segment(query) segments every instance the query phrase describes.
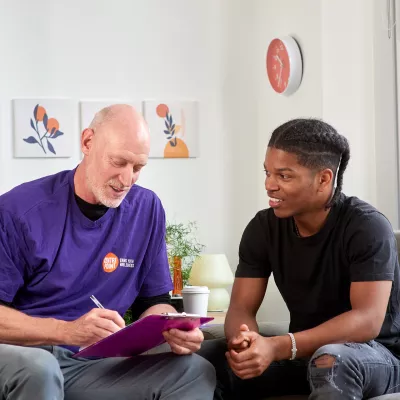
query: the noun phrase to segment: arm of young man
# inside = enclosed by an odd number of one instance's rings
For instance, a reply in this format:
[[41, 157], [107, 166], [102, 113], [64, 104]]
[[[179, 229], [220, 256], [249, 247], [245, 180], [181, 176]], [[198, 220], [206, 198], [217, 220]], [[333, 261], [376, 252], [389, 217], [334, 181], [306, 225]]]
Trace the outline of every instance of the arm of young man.
[[229, 348], [232, 339], [238, 335], [241, 324], [246, 324], [250, 331], [258, 332], [258, 326], [256, 320], [256, 315], [264, 297], [266, 291], [268, 280], [267, 278], [235, 278], [232, 290], [231, 299], [225, 322], [225, 335], [227, 339]]
[[[371, 282], [356, 282], [351, 284], [351, 300], [352, 310], [342, 314], [312, 329], [295, 333], [297, 358], [310, 356], [319, 348], [327, 344], [351, 342], [365, 342], [373, 339], [379, 334], [384, 318], [392, 284], [390, 281], [375, 281]], [[291, 340], [289, 336], [263, 337], [255, 332], [241, 332], [236, 338], [232, 339], [232, 348], [238, 346], [245, 340], [250, 340], [250, 348], [242, 353], [232, 350], [227, 354], [228, 361], [235, 374], [243, 379], [249, 379], [261, 375], [273, 361], [285, 360], [291, 358]]]
[[271, 267], [265, 249], [265, 242], [263, 222], [263, 212], [259, 212], [249, 223], [244, 231], [239, 248], [239, 263], [236, 272], [235, 280], [233, 285], [230, 303], [225, 321], [225, 333], [228, 343], [228, 348], [236, 347], [236, 350], [240, 350], [247, 346], [246, 342], [240, 342], [236, 341], [233, 345], [232, 339], [237, 337], [245, 324], [247, 329], [251, 331], [258, 332], [258, 326], [256, 320], [256, 315], [265, 295], [269, 277], [271, 273]]
[[[362, 223], [349, 241], [350, 275], [352, 281], [350, 291], [351, 310], [335, 317], [312, 329], [295, 333], [297, 352], [297, 357], [311, 356], [316, 350], [326, 344], [352, 342], [365, 342], [373, 339], [379, 335], [385, 316], [391, 291], [395, 268], [397, 261], [397, 252], [396, 243], [391, 226], [385, 218], [378, 213], [372, 220], [368, 220], [368, 228]], [[232, 341], [242, 342], [244, 334], [250, 340], [251, 344], [249, 349], [241, 354], [231, 350], [227, 357], [232, 369], [240, 378], [247, 379], [260, 375], [272, 362], [291, 358], [291, 341], [288, 335], [269, 338], [263, 338], [255, 332], [242, 332]]]

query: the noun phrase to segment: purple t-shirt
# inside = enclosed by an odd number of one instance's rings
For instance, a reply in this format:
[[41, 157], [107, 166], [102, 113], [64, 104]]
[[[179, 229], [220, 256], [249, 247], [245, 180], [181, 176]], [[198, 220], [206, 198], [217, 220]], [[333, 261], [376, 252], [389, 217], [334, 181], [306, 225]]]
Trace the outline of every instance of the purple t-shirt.
[[92, 221], [83, 215], [76, 202], [74, 195], [74, 171], [66, 171], [21, 185], [0, 197], [0, 299], [6, 302], [12, 302], [16, 309], [34, 317], [52, 317], [64, 320], [75, 320], [95, 307], [89, 296], [93, 294], [105, 308], [118, 311], [122, 316], [138, 296], [149, 297], [165, 293], [172, 289], [165, 243], [165, 214], [159, 198], [151, 191], [135, 185], [118, 208], [111, 208], [98, 220]]

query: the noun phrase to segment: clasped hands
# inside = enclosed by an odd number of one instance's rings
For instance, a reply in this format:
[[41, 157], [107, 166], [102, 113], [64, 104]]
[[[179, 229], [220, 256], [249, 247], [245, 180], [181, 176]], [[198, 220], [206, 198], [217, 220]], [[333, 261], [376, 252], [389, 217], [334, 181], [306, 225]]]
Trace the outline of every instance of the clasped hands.
[[272, 338], [263, 337], [256, 332], [250, 331], [246, 324], [241, 325], [239, 334], [228, 342], [228, 350], [226, 353], [226, 357], [233, 372], [241, 379], [250, 379], [261, 375], [277, 357], [276, 351], [276, 347]]

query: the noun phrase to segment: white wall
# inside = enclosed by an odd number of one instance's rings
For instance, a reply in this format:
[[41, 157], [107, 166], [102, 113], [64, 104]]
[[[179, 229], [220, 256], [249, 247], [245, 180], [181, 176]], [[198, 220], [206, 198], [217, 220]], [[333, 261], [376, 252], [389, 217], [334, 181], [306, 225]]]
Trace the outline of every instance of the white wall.
[[226, 204], [227, 218], [224, 232], [232, 269], [236, 270], [238, 258], [238, 246], [243, 230], [258, 209], [255, 191], [263, 183], [258, 180], [256, 171], [261, 170], [261, 161], [256, 157], [258, 124], [256, 103], [259, 80], [257, 72], [259, 66], [255, 61], [257, 54], [257, 50], [253, 44], [257, 34], [256, 9], [256, 3], [239, 0], [223, 0], [225, 10], [223, 24], [225, 28], [224, 41], [225, 45], [222, 94], [223, 98], [223, 116], [224, 130], [227, 136], [224, 160], [224, 185], [226, 189]]
[[[226, 237], [226, 224], [229, 219], [226, 206], [228, 199], [225, 168], [227, 151], [222, 114], [222, 73], [224, 29], [222, 3], [212, 0], [197, 1], [171, 0], [167, 2], [162, 0], [115, 0], [111, 3], [105, 0], [77, 0], [58, 2], [47, 0], [28, 1], [18, 0], [12, 2], [0, 0], [0, 48], [3, 61], [0, 65], [0, 125], [0, 194], [21, 182], [74, 167], [79, 161], [79, 141], [75, 138], [74, 156], [69, 159], [14, 159], [12, 148], [11, 99], [18, 97], [70, 97], [78, 103], [79, 99], [109, 98], [136, 99], [163, 98], [196, 99], [200, 101], [200, 158], [187, 160], [150, 160], [138, 183], [154, 190], [162, 199], [169, 219], [179, 221], [198, 220], [200, 241], [208, 246], [206, 251], [236, 253], [236, 244], [229, 247]], [[75, 133], [78, 139], [79, 129], [77, 120]]]
[[397, 145], [396, 102], [394, 35], [389, 39], [387, 29], [387, 0], [340, 0], [333, 2], [323, 0], [322, 15], [323, 118], [337, 127], [349, 140], [352, 154], [348, 170], [345, 174], [344, 190], [346, 194], [355, 195], [373, 204], [388, 217], [395, 229], [399, 226], [399, 215]]
[[373, 0], [356, 0], [350, 1], [340, 0], [334, 2], [324, 1], [322, 9], [322, 59], [323, 81], [323, 117], [349, 139], [351, 153], [351, 157], [348, 169], [344, 176], [344, 192], [349, 195], [356, 195], [369, 202], [376, 203], [375, 145], [374, 126], [373, 41], [372, 4]]

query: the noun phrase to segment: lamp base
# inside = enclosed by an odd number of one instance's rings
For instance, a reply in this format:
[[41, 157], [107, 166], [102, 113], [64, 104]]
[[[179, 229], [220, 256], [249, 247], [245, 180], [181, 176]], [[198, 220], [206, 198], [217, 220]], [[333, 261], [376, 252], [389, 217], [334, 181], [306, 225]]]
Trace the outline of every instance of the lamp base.
[[210, 292], [208, 302], [208, 311], [227, 311], [227, 310], [229, 306], [230, 299], [228, 291], [224, 288], [209, 288]]

